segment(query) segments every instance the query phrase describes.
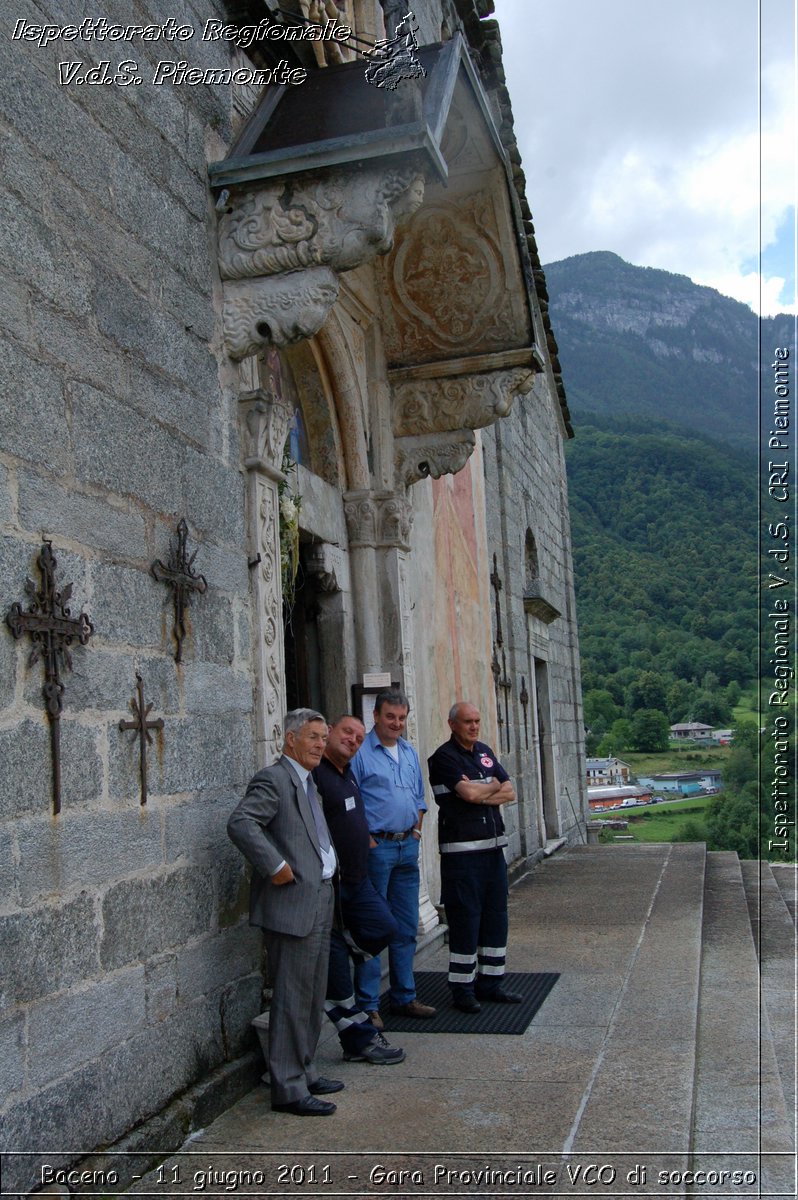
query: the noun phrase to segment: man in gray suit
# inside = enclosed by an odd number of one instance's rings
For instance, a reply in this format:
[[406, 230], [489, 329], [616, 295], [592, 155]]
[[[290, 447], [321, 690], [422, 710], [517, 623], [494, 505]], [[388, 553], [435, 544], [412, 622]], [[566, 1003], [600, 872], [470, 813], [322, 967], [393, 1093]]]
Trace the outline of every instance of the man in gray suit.
[[336, 867], [335, 854], [310, 771], [318, 766], [327, 740], [327, 725], [323, 715], [311, 709], [299, 709], [285, 714], [283, 754], [276, 763], [256, 773], [227, 824], [228, 834], [253, 867], [250, 896], [250, 924], [263, 928], [273, 992], [269, 1023], [269, 1067], [272, 1109], [303, 1115], [329, 1115], [337, 1106], [318, 1097], [342, 1090], [344, 1083], [319, 1077], [313, 1062], [323, 1019], [333, 905], [332, 877]]

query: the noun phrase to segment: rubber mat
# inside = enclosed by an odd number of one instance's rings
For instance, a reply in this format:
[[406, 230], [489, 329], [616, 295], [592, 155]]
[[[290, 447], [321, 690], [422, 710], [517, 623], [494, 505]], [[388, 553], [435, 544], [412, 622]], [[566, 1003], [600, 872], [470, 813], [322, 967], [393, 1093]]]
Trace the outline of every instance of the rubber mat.
[[474, 1014], [465, 1013], [454, 1008], [446, 972], [415, 972], [417, 999], [436, 1008], [436, 1016], [428, 1019], [408, 1018], [390, 1011], [387, 995], [382, 998], [380, 1012], [386, 1031], [402, 1032], [492, 1034], [523, 1034], [559, 978], [559, 973], [507, 973], [504, 977], [504, 989], [523, 995], [523, 1002], [516, 1004], [494, 1003], [483, 1001], [481, 1011]]

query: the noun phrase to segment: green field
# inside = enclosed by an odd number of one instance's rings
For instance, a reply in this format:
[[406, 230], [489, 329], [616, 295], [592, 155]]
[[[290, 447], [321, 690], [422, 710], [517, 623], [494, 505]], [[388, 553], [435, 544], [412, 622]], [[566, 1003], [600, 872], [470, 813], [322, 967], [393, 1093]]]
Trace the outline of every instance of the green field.
[[618, 756], [624, 761], [628, 763], [635, 777], [666, 772], [679, 772], [701, 770], [707, 768], [722, 770], [729, 753], [729, 746], [683, 746], [673, 745], [666, 751], [648, 754], [642, 753], [624, 753]]
[[[689, 822], [689, 836], [683, 840], [705, 840], [703, 812], [715, 796], [703, 796], [668, 803], [658, 804], [636, 809], [618, 810], [606, 814], [607, 818], [619, 818], [628, 820], [628, 828], [622, 831], [604, 830], [601, 836], [602, 841], [614, 841], [616, 834], [631, 836], [637, 842], [671, 842], [676, 834], [680, 838], [685, 825]], [[594, 818], [600, 818], [599, 814], [594, 814]]]

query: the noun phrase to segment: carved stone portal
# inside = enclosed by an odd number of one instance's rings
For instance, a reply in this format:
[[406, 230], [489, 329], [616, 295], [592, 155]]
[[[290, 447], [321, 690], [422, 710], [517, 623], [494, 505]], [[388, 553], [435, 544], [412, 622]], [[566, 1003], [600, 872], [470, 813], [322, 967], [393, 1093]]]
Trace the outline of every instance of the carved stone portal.
[[354, 269], [391, 249], [397, 224], [414, 213], [423, 202], [424, 180], [417, 168], [391, 169], [387, 167], [331, 172], [323, 176], [307, 176], [292, 184], [269, 182], [234, 192], [219, 223], [219, 266], [224, 285], [224, 328], [227, 351], [237, 361], [269, 345], [284, 346], [314, 335], [321, 327], [338, 296], [338, 273]]

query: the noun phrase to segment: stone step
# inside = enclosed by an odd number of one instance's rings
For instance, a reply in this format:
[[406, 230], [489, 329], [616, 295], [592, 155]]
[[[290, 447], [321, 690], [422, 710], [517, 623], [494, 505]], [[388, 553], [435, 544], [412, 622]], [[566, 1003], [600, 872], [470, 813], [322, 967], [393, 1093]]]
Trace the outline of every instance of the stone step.
[[798, 889], [798, 868], [796, 864], [782, 863], [771, 863], [771, 869], [781, 892], [794, 924], [796, 920], [796, 893]]
[[741, 867], [751, 925], [759, 959], [761, 1000], [767, 1011], [788, 1113], [795, 1111], [796, 1093], [795, 1047], [796, 1011], [795, 969], [796, 959], [796, 927], [770, 864], [766, 862], [742, 861]]
[[[667, 1151], [666, 1167], [673, 1171], [687, 1167], [691, 1131], [697, 1012], [700, 977], [705, 851], [703, 843], [647, 847], [659, 854], [657, 878], [651, 880], [647, 912], [640, 914], [640, 931], [625, 972], [609, 1024], [566, 1149], [575, 1152], [601, 1147], [611, 1153], [636, 1149], [649, 1155]], [[640, 870], [644, 860], [637, 861], [642, 847], [602, 847], [607, 867], [606, 921], [623, 920], [626, 914], [612, 903], [617, 881]]]
[[710, 1161], [715, 1169], [725, 1165], [729, 1170], [754, 1168], [759, 1172], [763, 1195], [794, 1194], [790, 1158], [792, 1137], [766, 1009], [760, 1003], [759, 972], [739, 858], [733, 852], [714, 852], [707, 855], [700, 988], [698, 1002], [694, 1111], [691, 1145], [695, 1170]]

